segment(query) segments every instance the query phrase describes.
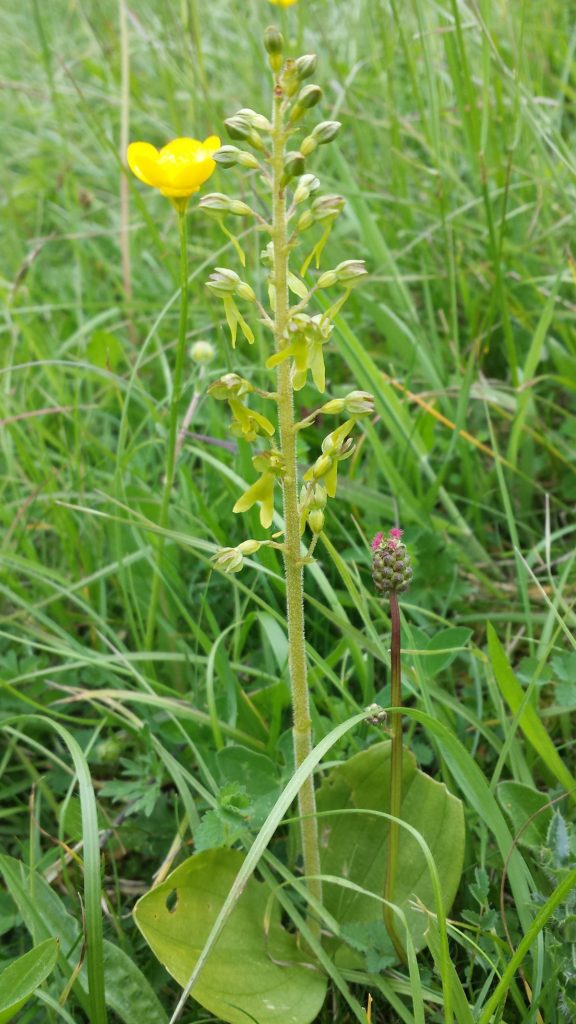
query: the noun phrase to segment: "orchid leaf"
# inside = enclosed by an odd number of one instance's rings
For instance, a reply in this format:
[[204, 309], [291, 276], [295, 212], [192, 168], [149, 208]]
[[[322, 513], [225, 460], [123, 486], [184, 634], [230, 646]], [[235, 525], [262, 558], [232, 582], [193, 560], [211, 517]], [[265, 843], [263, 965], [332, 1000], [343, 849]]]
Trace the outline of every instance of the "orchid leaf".
[[[318, 812], [335, 811], [340, 813], [327, 815], [321, 824], [321, 861], [323, 874], [342, 877], [381, 898], [384, 892], [389, 824], [387, 819], [370, 812], [389, 812], [390, 742], [383, 742], [363, 751], [335, 768], [326, 776], [318, 794]], [[444, 909], [449, 910], [455, 896], [462, 872], [465, 838], [463, 805], [445, 786], [417, 769], [415, 759], [409, 751], [403, 751], [403, 795], [401, 819], [418, 831], [432, 854], [440, 880]], [[434, 907], [434, 889], [423, 851], [413, 836], [403, 828], [400, 833], [397, 877], [394, 902], [405, 915], [415, 949], [420, 950], [426, 943], [427, 916], [415, 907], [417, 899], [428, 908]], [[343, 927], [358, 924], [368, 926], [382, 919], [382, 903], [361, 892], [333, 884], [325, 885], [325, 907]], [[379, 952], [398, 960], [390, 940]], [[340, 963], [346, 956], [346, 949], [340, 949], [338, 956]]]
[[[279, 905], [270, 900], [270, 891], [264, 884], [250, 878], [195, 985], [194, 998], [207, 1010], [228, 1024], [246, 1024], [246, 1020], [256, 1020], [260, 1024], [309, 1024], [316, 1019], [324, 1001], [327, 985], [326, 978], [298, 945], [296, 937], [281, 927]], [[236, 850], [206, 850], [188, 859], [163, 882], [139, 900], [134, 912], [136, 923], [155, 954], [180, 985], [186, 985], [218, 914], [244, 860], [244, 855]]]

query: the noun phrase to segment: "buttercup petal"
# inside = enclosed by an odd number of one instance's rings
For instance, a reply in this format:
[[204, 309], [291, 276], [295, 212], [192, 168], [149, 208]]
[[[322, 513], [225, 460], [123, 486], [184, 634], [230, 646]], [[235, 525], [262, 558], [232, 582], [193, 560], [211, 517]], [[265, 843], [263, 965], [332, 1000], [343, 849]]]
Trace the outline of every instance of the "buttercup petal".
[[208, 151], [211, 156], [217, 150], [221, 147], [221, 139], [217, 136], [213, 135], [206, 138], [202, 144], [203, 148]]
[[180, 137], [172, 140], [160, 150], [160, 159], [167, 163], [193, 160], [198, 150], [202, 147], [202, 143], [197, 140], [187, 137]]
[[143, 142], [136, 142], [128, 145], [127, 156], [127, 161], [130, 168], [134, 175], [145, 184], [157, 187], [156, 181], [159, 152], [153, 145]]

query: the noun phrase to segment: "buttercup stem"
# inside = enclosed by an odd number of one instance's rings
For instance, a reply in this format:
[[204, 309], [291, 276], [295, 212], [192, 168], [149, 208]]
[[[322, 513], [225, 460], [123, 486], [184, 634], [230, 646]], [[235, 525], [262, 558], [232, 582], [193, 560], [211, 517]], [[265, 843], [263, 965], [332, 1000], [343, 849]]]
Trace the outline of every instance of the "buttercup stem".
[[[188, 304], [188, 271], [186, 201], [179, 200], [174, 203], [178, 215], [180, 246], [180, 297], [179, 330], [169, 416], [169, 431], [162, 498], [158, 523], [160, 530], [164, 531], [167, 526], [171, 492], [175, 474], [178, 415], [181, 396], [186, 339]], [[144, 649], [149, 652], [153, 647], [156, 623], [156, 616], [161, 584], [165, 538], [161, 531], [156, 549], [155, 571], [152, 582], [144, 643]]]
[[[396, 819], [400, 817], [402, 801], [402, 779], [403, 755], [402, 718], [401, 711], [391, 714], [392, 736], [390, 771], [390, 814]], [[399, 708], [401, 704], [401, 664], [400, 660], [401, 632], [400, 616], [397, 593], [393, 590], [390, 594], [391, 635], [391, 706]], [[389, 826], [388, 849], [384, 895], [387, 903], [393, 903], [397, 868], [400, 827], [396, 821], [390, 821]], [[384, 921], [396, 952], [402, 962], [406, 963], [406, 952], [396, 930], [395, 915], [390, 906], [384, 906]]]
[[[290, 361], [285, 359], [277, 370], [277, 401], [281, 450], [284, 459], [285, 473], [283, 480], [283, 505], [285, 528], [284, 559], [286, 586], [289, 661], [293, 717], [293, 743], [296, 769], [300, 766], [312, 749], [312, 740], [307, 671], [303, 598], [303, 569], [300, 556], [300, 526], [298, 508], [298, 486], [294, 408]], [[284, 170], [286, 136], [283, 115], [283, 97], [281, 85], [276, 79], [274, 94], [273, 121], [273, 223], [274, 281], [276, 300], [274, 333], [276, 349], [281, 349], [287, 343], [286, 336], [289, 309], [287, 280], [288, 272], [288, 249], [285, 195], [281, 182]], [[310, 775], [300, 788], [298, 801], [304, 869], [311, 895], [321, 903], [322, 891], [314, 780]], [[309, 924], [316, 937], [320, 934], [320, 925], [312, 919]]]

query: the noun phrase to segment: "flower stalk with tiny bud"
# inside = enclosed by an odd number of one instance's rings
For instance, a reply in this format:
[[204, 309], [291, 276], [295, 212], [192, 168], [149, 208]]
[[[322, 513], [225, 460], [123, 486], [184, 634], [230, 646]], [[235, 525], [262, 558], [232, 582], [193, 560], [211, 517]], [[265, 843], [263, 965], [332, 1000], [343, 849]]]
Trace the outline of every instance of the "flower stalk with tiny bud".
[[372, 543], [372, 576], [377, 592], [389, 598], [391, 626], [391, 705], [395, 710], [391, 713], [392, 739], [390, 766], [389, 810], [391, 817], [389, 825], [387, 858], [384, 893], [385, 903], [384, 920], [395, 950], [402, 962], [406, 962], [405, 948], [397, 932], [393, 909], [400, 831], [398, 820], [401, 814], [402, 798], [403, 754], [402, 722], [401, 705], [401, 627], [398, 594], [407, 590], [412, 578], [411, 561], [405, 545], [401, 540], [403, 531], [393, 527], [386, 539], [382, 533], [377, 534]]

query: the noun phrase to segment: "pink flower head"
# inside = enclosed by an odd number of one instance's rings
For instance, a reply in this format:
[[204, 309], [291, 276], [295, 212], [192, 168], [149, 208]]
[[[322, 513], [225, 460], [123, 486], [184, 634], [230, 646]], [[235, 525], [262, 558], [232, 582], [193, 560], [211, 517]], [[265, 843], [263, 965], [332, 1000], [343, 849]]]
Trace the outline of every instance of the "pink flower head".
[[398, 528], [392, 528], [389, 532], [389, 537], [394, 540], [400, 540], [402, 536], [404, 531]]
[[378, 549], [382, 541], [383, 537], [383, 533], [379, 531], [374, 538], [371, 545], [372, 550], [374, 551]]

